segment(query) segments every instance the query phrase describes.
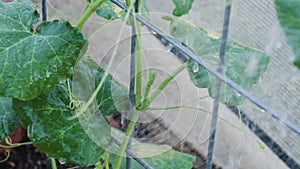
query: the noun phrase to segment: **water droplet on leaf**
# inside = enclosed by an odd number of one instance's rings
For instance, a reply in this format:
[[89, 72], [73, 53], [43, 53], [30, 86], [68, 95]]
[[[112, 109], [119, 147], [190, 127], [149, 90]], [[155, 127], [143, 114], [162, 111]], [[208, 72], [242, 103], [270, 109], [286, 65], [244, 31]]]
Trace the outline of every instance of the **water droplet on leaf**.
[[199, 66], [196, 62], [193, 66], [192, 71], [193, 69], [193, 73], [195, 73], [199, 71]]
[[52, 73], [48, 71], [46, 71], [46, 77], [49, 78]]
[[258, 84], [259, 83], [261, 83], [263, 79], [263, 78], [262, 74], [259, 78]]

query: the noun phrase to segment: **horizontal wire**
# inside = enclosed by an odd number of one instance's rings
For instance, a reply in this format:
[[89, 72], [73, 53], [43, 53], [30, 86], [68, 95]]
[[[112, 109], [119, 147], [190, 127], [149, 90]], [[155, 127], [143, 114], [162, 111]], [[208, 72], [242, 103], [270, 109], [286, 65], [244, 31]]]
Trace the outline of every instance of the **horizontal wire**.
[[[136, 19], [142, 23], [150, 30], [155, 34], [156, 34], [160, 35], [163, 39], [167, 41], [176, 48], [180, 51], [186, 56], [190, 58], [203, 67], [213, 75], [218, 78], [223, 82], [228, 85], [246, 98], [258, 107], [268, 113], [274, 118], [278, 120], [288, 127], [290, 129], [296, 133], [300, 135], [300, 128], [292, 122], [288, 120], [283, 116], [278, 113], [273, 109], [269, 107], [257, 98], [241, 87], [236, 83], [232, 80], [219, 73], [213, 68], [209, 66], [200, 58], [190, 50], [184, 46], [178, 41], [166, 35], [159, 29], [152, 24], [140, 15], [136, 13]], [[127, 9], [126, 5], [118, 0], [110, 0], [114, 3], [121, 8], [127, 10]], [[131, 15], [133, 15], [133, 12], [130, 12]]]

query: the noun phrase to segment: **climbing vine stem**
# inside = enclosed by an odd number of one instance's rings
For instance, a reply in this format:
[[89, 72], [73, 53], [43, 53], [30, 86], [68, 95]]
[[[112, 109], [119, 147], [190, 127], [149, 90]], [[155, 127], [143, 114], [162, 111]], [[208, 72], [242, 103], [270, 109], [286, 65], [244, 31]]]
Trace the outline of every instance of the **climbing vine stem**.
[[131, 136], [132, 132], [134, 131], [135, 125], [138, 119], [140, 112], [141, 111], [135, 110], [133, 114], [132, 118], [128, 126], [126, 133], [119, 150], [118, 157], [117, 161], [116, 161], [114, 169], [120, 169], [122, 162], [123, 157], [125, 153], [126, 148]]
[[51, 158], [51, 163], [52, 169], [57, 169], [57, 167], [56, 162], [54, 158]]
[[76, 25], [77, 28], [81, 30], [82, 30], [82, 28], [85, 23], [92, 14], [93, 13], [98, 9], [105, 0], [97, 0], [95, 1], [94, 1], [89, 4], [88, 5], [84, 13]]

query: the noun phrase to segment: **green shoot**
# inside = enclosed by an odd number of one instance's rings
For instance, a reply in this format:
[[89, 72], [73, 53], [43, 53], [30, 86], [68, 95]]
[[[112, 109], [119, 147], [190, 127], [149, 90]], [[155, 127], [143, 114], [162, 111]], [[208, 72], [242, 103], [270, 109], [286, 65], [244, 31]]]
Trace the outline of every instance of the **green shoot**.
[[125, 136], [120, 147], [118, 155], [118, 158], [115, 165], [114, 169], [120, 169], [125, 151], [133, 131], [134, 131], [135, 125], [138, 119], [140, 112], [141, 111], [136, 110], [134, 113], [132, 118], [128, 126], [128, 128], [126, 132]]
[[107, 150], [106, 150], [103, 155], [103, 157], [105, 169], [109, 169], [109, 154]]
[[54, 158], [51, 158], [51, 163], [52, 169], [57, 169], [57, 167], [56, 162]]
[[[136, 21], [135, 15], [133, 18], [134, 23], [135, 22], [137, 33], [137, 38], [136, 55], [136, 73], [137, 71], [136, 80], [136, 96], [135, 101], [136, 99], [136, 104], [137, 106], [141, 104], [140, 103], [142, 99], [142, 75], [143, 77], [142, 68], [142, 54], [141, 37], [141, 23]], [[139, 8], [140, 10], [141, 3], [139, 3]]]
[[5, 150], [6, 156], [3, 160], [0, 160], [0, 163], [6, 162], [10, 157], [10, 151], [8, 149], [6, 152]]
[[144, 94], [144, 98], [148, 98], [150, 89], [153, 84], [156, 77], [156, 72], [152, 71], [150, 71], [147, 78], [145, 91]]
[[92, 14], [93, 13], [98, 9], [105, 0], [98, 0], [94, 1], [87, 5], [87, 7], [84, 13], [81, 18], [76, 25], [77, 28], [81, 30], [82, 30], [82, 28], [85, 23]]
[[154, 90], [150, 97], [144, 99], [140, 108], [139, 106], [140, 111], [141, 110], [146, 109], [151, 103], [161, 92], [175, 77], [187, 67], [187, 64], [184, 64], [182, 65], [178, 68], [169, 76], [159, 85], [157, 89]]

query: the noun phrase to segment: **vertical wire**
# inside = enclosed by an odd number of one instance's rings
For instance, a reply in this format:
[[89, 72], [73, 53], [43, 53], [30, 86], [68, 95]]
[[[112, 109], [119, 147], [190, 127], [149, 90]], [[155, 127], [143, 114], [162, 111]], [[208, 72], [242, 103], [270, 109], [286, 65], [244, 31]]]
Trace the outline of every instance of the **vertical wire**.
[[[135, 110], [135, 92], [136, 74], [136, 57], [137, 39], [137, 34], [135, 18], [133, 18], [132, 21], [132, 27], [131, 46], [131, 51], [130, 70], [130, 88], [129, 93], [130, 107], [128, 115], [128, 117], [130, 120]], [[131, 169], [132, 167], [132, 162], [131, 157], [130, 157], [127, 152], [126, 163], [126, 169]], [[127, 150], [131, 150], [132, 146], [132, 142], [131, 135], [127, 146]], [[134, 4], [134, 9], [136, 14], [138, 11], [138, 0], [136, 0]], [[126, 125], [127, 127], [130, 121], [128, 120], [126, 120]], [[132, 16], [135, 17], [135, 15]]]
[[47, 21], [47, 7], [46, 0], [42, 0], [42, 21]]
[[[214, 102], [213, 113], [211, 123], [210, 133], [209, 142], [208, 152], [206, 164], [206, 169], [211, 169], [212, 167], [212, 160], [214, 151], [215, 139], [216, 130], [218, 119], [219, 105], [221, 94], [221, 90], [222, 82], [218, 77], [217, 79], [215, 89], [215, 98]], [[219, 65], [217, 71], [218, 73], [223, 74], [225, 56], [226, 50], [226, 46], [228, 34], [230, 17], [231, 5], [231, 0], [226, 0], [226, 4], [229, 4], [225, 9], [222, 36], [220, 50], [220, 54], [219, 56], [220, 60]]]

